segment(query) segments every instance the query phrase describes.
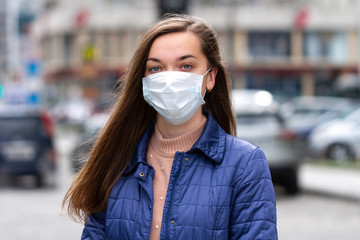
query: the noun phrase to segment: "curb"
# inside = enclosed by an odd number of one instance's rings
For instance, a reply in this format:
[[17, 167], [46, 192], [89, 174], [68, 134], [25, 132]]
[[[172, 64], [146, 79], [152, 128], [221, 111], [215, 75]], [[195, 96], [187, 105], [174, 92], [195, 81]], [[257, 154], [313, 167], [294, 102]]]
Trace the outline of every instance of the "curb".
[[356, 169], [349, 169], [337, 168], [325, 166], [317, 166], [309, 164], [303, 164], [299, 169], [299, 184], [302, 191], [307, 192], [314, 194], [318, 194], [329, 197], [334, 197], [344, 199], [351, 201], [360, 202], [360, 171]]

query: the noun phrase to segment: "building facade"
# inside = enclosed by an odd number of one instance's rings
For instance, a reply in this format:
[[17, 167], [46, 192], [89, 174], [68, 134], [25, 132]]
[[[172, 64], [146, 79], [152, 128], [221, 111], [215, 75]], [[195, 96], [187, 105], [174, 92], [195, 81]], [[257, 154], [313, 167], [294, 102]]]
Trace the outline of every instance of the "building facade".
[[138, 41], [139, 37], [156, 18], [152, 1], [119, 1], [81, 0], [74, 2], [70, 0], [52, 0], [45, 2], [43, 14], [38, 19], [34, 26], [34, 34], [41, 47], [44, 67], [44, 78], [49, 88], [56, 89], [57, 93], [54, 100], [69, 98], [75, 92], [79, 93], [79, 88], [83, 98], [98, 99], [111, 90], [125, 70]]
[[[224, 57], [231, 75], [233, 88], [267, 89], [280, 98], [287, 98], [302, 95], [335, 95], [337, 82], [341, 75], [349, 73], [357, 74], [359, 61], [359, 32], [360, 20], [357, 18], [360, 4], [358, 0], [320, 0], [316, 1], [304, 0], [200, 0], [188, 2], [188, 13], [202, 17], [208, 21], [216, 30]], [[60, 89], [57, 98], [68, 97], [71, 87], [81, 89], [83, 96], [96, 99], [112, 88], [127, 66], [141, 35], [159, 16], [158, 1], [154, 0], [141, 1], [137, 0], [80, 0], [75, 2], [68, 0], [47, 0], [44, 4], [43, 12], [34, 24], [34, 32], [42, 50], [45, 79], [48, 85]]]
[[[4, 72], [6, 68], [6, 64], [7, 40], [6, 38], [7, 24], [6, 7], [7, 5], [5, 0], [0, 0], [0, 72]], [[1, 74], [0, 77], [2, 78]]]
[[[208, 20], [217, 28], [232, 76], [234, 88], [255, 88], [266, 89], [278, 96], [286, 98], [301, 95], [337, 95], [336, 83], [341, 75], [348, 73], [357, 74], [359, 58], [359, 25], [358, 12], [359, 0], [338, 0], [334, 1], [324, 0], [312, 1], [300, 0], [296, 1], [272, 0], [245, 0], [243, 1], [226, 1], [227, 5], [220, 5], [220, 1], [199, 1], [197, 5], [193, 7], [192, 14], [201, 16]], [[223, 16], [215, 20], [210, 16]], [[219, 3], [215, 8], [214, 3]]]
[[43, 83], [40, 74], [40, 55], [31, 32], [31, 24], [35, 18], [39, 9], [41, 0], [0, 0], [0, 83], [3, 90], [0, 99], [1, 102], [10, 103], [38, 103], [42, 90]]

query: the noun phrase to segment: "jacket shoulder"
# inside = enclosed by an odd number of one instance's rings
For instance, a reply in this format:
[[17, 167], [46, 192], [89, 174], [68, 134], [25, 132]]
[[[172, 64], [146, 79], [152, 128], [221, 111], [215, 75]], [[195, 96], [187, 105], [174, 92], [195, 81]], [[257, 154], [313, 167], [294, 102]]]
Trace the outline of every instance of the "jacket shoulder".
[[226, 151], [225, 157], [230, 157], [230, 158], [235, 160], [236, 158], [239, 162], [241, 160], [244, 165], [247, 165], [247, 163], [250, 159], [255, 158], [261, 158], [266, 160], [266, 158], [264, 152], [257, 146], [247, 141], [233, 136], [225, 133], [225, 153]]
[[234, 171], [234, 181], [237, 181], [241, 179], [244, 180], [248, 177], [244, 175], [250, 174], [256, 178], [267, 179], [271, 179], [270, 173], [267, 160], [265, 154], [262, 149], [255, 145], [249, 142], [235, 137], [228, 134], [226, 134], [225, 148], [225, 152], [223, 160], [223, 166], [231, 167]]
[[231, 151], [241, 151], [252, 152], [257, 149], [259, 148], [259, 147], [247, 141], [236, 137], [229, 134], [225, 133], [226, 145], [226, 150]]

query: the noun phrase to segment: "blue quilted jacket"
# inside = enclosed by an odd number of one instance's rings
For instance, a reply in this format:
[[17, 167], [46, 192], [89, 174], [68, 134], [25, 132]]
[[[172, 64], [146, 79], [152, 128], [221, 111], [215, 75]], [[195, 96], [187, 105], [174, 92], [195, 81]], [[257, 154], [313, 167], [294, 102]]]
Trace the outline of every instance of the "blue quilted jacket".
[[[161, 228], [161, 239], [178, 239], [195, 240], [245, 239], [249, 240], [266, 239], [277, 239], [275, 195], [266, 158], [262, 150], [255, 146], [225, 133], [209, 114], [205, 128], [200, 138], [188, 152], [176, 152], [167, 192]], [[108, 203], [106, 212], [97, 213], [89, 215], [82, 234], [82, 239], [106, 239], [111, 240], [142, 239], [149, 239], [152, 221], [153, 199], [153, 180], [155, 171], [146, 161], [146, 157], [148, 141], [153, 131], [151, 126], [142, 136], [129, 168], [119, 179], [113, 187]]]

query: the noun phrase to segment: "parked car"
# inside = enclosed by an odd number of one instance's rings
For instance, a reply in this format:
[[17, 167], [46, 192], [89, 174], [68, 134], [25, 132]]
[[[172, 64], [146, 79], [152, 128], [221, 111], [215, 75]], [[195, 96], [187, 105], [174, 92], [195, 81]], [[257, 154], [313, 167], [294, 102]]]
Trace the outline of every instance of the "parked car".
[[93, 115], [85, 122], [84, 127], [79, 137], [76, 142], [71, 154], [72, 163], [72, 167], [74, 172], [78, 172], [86, 163], [90, 152], [96, 139], [96, 135], [104, 126], [108, 118], [108, 114], [104, 113], [97, 113]]
[[337, 119], [327, 123], [322, 124], [315, 128], [309, 137], [309, 146], [313, 157], [324, 157], [338, 162], [341, 161], [353, 161], [360, 158], [360, 108], [341, 119]]
[[50, 114], [45, 110], [36, 106], [14, 105], [0, 105], [0, 171], [1, 175], [12, 177], [31, 175], [35, 177], [36, 187], [55, 186], [56, 160], [56, 154], [54, 146], [54, 125]]
[[352, 100], [344, 98], [332, 97], [302, 96], [304, 97], [296, 97], [282, 105], [280, 110], [286, 121], [288, 127], [294, 130], [304, 138], [306, 138], [314, 127], [320, 124], [346, 115], [355, 109], [356, 105], [354, 104]]
[[237, 136], [242, 139], [246, 140], [260, 147], [265, 152], [268, 162], [274, 184], [278, 184], [284, 186], [288, 194], [294, 194], [299, 191], [298, 180], [298, 168], [300, 163], [296, 146], [297, 135], [285, 128], [284, 122], [279, 112], [279, 106], [273, 98], [272, 94], [266, 91], [258, 90], [241, 90], [237, 89], [232, 91], [232, 100], [237, 119]]
[[295, 132], [298, 136], [298, 147], [303, 153], [304, 158], [309, 156], [309, 148], [308, 137], [315, 127], [321, 124], [344, 116], [351, 112], [358, 106], [352, 100], [344, 98], [332, 97], [304, 96], [302, 97], [296, 97], [282, 105], [280, 111], [284, 119], [287, 128]]
[[54, 120], [58, 123], [76, 126], [82, 126], [87, 119], [91, 116], [94, 110], [94, 105], [91, 101], [80, 98], [76, 98], [63, 101], [58, 103], [50, 109], [51, 114]]

